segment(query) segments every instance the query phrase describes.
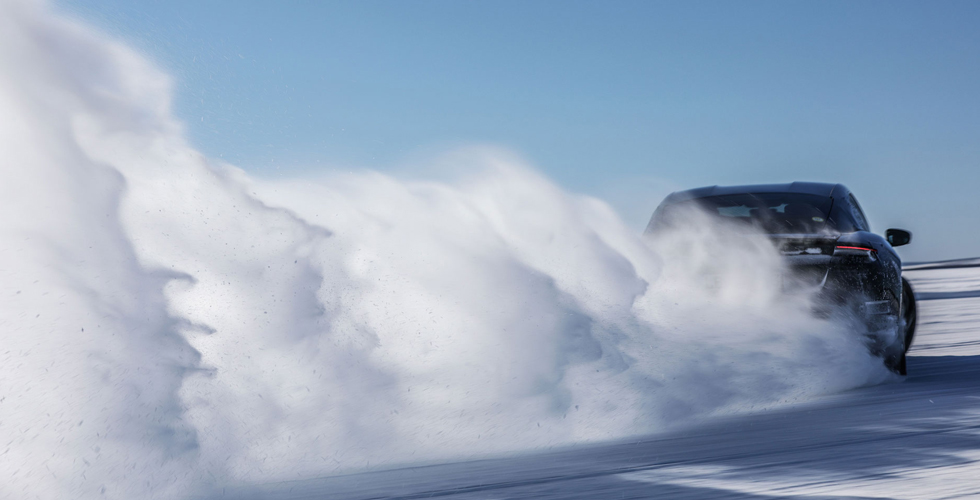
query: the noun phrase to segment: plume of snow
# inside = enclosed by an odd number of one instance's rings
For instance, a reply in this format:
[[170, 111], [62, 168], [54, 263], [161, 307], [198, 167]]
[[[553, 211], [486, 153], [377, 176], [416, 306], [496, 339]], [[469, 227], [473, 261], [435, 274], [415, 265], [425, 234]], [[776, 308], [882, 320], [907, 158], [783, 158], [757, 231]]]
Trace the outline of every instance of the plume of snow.
[[376, 172], [330, 173], [276, 180], [255, 179], [233, 166], [213, 163], [189, 146], [170, 108], [171, 80], [136, 52], [39, 2], [8, 1], [0, 4], [0, 234], [0, 382], [1, 496], [7, 498], [176, 498], [228, 484], [307, 477], [378, 465], [518, 451], [658, 432], [678, 422], [798, 400], [881, 380], [886, 375], [847, 328], [810, 316], [808, 296], [779, 294], [782, 261], [763, 237], [704, 224], [651, 240], [632, 233], [603, 201], [564, 192], [511, 152], [474, 146], [431, 160], [461, 173], [446, 180], [402, 179]]

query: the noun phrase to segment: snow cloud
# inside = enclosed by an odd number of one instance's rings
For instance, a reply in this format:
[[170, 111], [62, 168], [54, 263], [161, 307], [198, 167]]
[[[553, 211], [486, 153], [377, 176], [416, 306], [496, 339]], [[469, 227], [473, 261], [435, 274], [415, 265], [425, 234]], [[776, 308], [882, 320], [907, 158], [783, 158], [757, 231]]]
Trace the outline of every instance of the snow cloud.
[[36, 2], [8, 1], [0, 4], [0, 301], [0, 434], [6, 451], [0, 456], [0, 496], [26, 498], [175, 498], [238, 482], [282, 480], [405, 462], [512, 452], [658, 432], [680, 422], [800, 400], [882, 380], [888, 376], [846, 327], [810, 317], [808, 296], [779, 294], [782, 263], [764, 237], [705, 225], [652, 240], [634, 233], [600, 200], [565, 192], [513, 153], [481, 146], [450, 152], [431, 162], [455, 174], [437, 179], [408, 179], [371, 171], [327, 172], [315, 177], [263, 180], [204, 157], [189, 145], [170, 109], [171, 80], [133, 50]]

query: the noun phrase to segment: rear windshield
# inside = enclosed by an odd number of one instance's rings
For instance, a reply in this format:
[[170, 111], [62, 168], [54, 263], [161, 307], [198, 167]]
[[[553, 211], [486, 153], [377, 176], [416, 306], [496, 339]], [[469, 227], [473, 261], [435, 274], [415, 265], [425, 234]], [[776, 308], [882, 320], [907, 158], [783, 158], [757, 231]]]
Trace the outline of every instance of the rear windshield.
[[794, 193], [747, 193], [742, 194], [714, 196], [689, 200], [662, 207], [661, 219], [660, 223], [670, 225], [680, 222], [677, 217], [693, 208], [699, 207], [710, 214], [731, 220], [754, 224], [769, 233], [818, 233], [831, 229], [829, 219], [830, 211], [832, 207], [832, 197]]

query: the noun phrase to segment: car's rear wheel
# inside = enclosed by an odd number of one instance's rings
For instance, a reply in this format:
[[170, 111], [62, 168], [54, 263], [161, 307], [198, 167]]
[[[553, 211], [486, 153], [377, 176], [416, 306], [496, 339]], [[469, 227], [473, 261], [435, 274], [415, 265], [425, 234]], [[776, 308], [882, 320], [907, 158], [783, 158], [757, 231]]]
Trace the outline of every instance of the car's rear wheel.
[[902, 318], [904, 325], [905, 344], [904, 349], [906, 353], [911, 346], [914, 339], [917, 317], [917, 311], [914, 294], [910, 284], [905, 278], [902, 278]]
[[903, 376], [907, 375], [906, 356], [904, 352], [899, 355], [893, 358], [888, 359], [885, 364], [887, 368], [899, 375]]
[[899, 354], [888, 357], [885, 361], [885, 365], [894, 372], [902, 376], [907, 375], [907, 364], [906, 355], [914, 339], [917, 316], [915, 300], [912, 289], [908, 281], [902, 278], [902, 297], [900, 309], [901, 325], [904, 329], [904, 343], [903, 348]]

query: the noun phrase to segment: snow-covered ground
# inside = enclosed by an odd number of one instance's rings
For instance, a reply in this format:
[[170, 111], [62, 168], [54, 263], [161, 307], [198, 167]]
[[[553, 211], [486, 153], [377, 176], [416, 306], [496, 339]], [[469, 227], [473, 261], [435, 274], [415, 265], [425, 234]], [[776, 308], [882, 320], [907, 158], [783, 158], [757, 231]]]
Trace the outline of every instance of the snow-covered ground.
[[786, 409], [717, 420], [664, 435], [606, 445], [582, 447], [502, 459], [452, 463], [270, 485], [224, 492], [236, 498], [448, 498], [461, 499], [548, 498], [887, 498], [980, 498], [980, 292], [980, 268], [910, 269], [906, 274], [920, 295], [918, 336], [909, 357], [909, 376], [904, 381], [859, 389]]

